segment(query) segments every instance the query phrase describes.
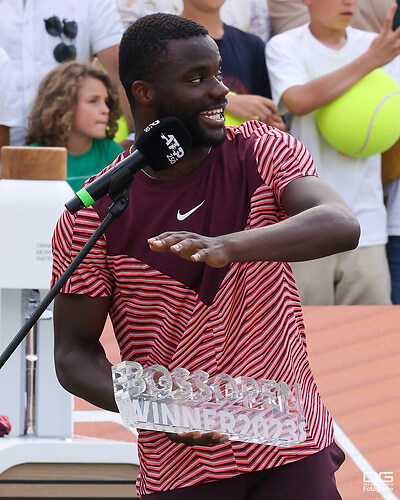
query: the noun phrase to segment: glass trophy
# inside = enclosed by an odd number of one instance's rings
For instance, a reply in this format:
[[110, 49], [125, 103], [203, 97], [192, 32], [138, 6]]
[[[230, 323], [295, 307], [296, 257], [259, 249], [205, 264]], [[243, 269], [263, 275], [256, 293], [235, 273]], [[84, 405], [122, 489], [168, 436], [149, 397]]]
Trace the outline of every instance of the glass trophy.
[[160, 365], [152, 365], [145, 369], [138, 362], [124, 361], [112, 367], [112, 371], [115, 399], [125, 426], [134, 428], [176, 433], [198, 431], [202, 433], [216, 431], [226, 435], [232, 440], [254, 443], [288, 447], [301, 443], [306, 439], [304, 414], [300, 386], [296, 384], [290, 387], [285, 382], [241, 376], [236, 378], [224, 373], [211, 377], [204, 370], [197, 370], [191, 373], [186, 368], [178, 368], [171, 371]]

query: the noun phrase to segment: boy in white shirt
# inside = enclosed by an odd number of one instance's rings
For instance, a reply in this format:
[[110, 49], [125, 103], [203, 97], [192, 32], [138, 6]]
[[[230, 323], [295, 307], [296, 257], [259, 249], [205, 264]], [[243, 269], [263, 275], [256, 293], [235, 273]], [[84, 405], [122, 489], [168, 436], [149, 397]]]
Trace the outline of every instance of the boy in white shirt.
[[267, 45], [266, 52], [273, 98], [279, 105], [279, 113], [292, 113], [291, 134], [304, 143], [312, 154], [320, 177], [337, 190], [347, 202], [359, 220], [361, 227], [360, 245], [356, 250], [309, 262], [294, 263], [293, 268], [303, 304], [390, 304], [390, 280], [385, 249], [387, 239], [386, 216], [381, 183], [380, 154], [359, 159], [344, 156], [330, 146], [319, 131], [314, 118], [314, 111], [339, 97], [361, 79], [375, 69], [381, 67], [400, 82], [400, 60], [396, 57], [400, 52], [400, 28], [392, 32], [392, 24], [396, 9], [394, 5], [388, 12], [384, 27], [379, 35], [349, 27], [358, 6], [358, 0], [304, 0], [310, 11], [310, 23], [285, 32], [272, 38]]

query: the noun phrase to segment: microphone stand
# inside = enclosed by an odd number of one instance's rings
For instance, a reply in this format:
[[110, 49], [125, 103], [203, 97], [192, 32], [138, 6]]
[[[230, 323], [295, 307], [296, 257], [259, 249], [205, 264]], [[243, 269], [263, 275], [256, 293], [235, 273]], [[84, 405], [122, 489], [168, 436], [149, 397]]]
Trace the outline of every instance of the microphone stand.
[[129, 189], [133, 179], [131, 177], [128, 185], [121, 186], [121, 179], [117, 179], [116, 185], [110, 182], [109, 194], [114, 203], [108, 208], [109, 212], [100, 225], [64, 272], [59, 279], [39, 304], [0, 356], [0, 369], [1, 369], [28, 333], [33, 327], [50, 304], [92, 248], [116, 217], [120, 216], [128, 205], [129, 197]]

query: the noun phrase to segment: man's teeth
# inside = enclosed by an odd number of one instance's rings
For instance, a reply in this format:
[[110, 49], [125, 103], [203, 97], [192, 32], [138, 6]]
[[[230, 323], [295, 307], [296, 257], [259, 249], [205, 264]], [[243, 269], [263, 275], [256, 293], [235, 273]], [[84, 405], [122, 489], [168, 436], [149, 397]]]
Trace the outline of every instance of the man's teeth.
[[220, 108], [212, 110], [208, 111], [205, 111], [201, 112], [201, 115], [205, 116], [210, 119], [217, 120], [219, 120], [223, 114], [223, 108]]

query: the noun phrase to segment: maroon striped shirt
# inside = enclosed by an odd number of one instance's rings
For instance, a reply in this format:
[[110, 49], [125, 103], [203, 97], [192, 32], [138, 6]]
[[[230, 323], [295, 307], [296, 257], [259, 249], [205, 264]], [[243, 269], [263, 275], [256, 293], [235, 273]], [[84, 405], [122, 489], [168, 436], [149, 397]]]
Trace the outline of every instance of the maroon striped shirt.
[[[130, 190], [130, 204], [120, 219], [114, 222], [65, 286], [62, 292], [113, 297], [110, 314], [123, 360], [134, 360], [146, 366], [156, 363], [171, 369], [184, 367], [191, 371], [202, 368], [212, 376], [218, 373], [284, 381], [290, 385], [299, 383], [303, 393], [307, 440], [291, 449], [237, 442], [211, 447], [193, 447], [171, 443], [162, 432], [139, 431], [139, 451], [141, 466], [138, 489], [140, 495], [226, 478], [241, 473], [273, 467], [292, 462], [321, 450], [333, 442], [332, 421], [320, 398], [308, 361], [303, 317], [293, 276], [288, 263], [274, 262], [233, 263], [222, 269], [214, 269], [204, 264], [185, 261], [174, 255], [150, 252], [146, 239], [167, 230], [186, 230], [212, 236], [274, 224], [287, 217], [280, 202], [283, 190], [294, 179], [316, 173], [310, 154], [302, 144], [288, 134], [256, 122], [248, 122], [239, 127], [227, 128], [227, 139], [222, 146], [212, 149], [205, 161], [188, 175], [169, 181], [155, 181], [138, 171]], [[54, 253], [53, 280], [57, 279], [103, 219], [110, 201], [105, 197], [90, 208], [81, 210], [73, 216], [65, 212], [58, 223], [53, 240]]]

